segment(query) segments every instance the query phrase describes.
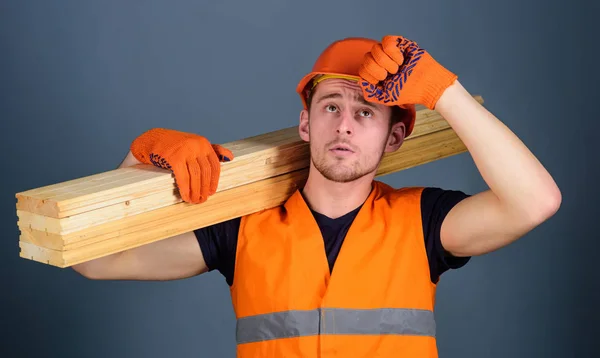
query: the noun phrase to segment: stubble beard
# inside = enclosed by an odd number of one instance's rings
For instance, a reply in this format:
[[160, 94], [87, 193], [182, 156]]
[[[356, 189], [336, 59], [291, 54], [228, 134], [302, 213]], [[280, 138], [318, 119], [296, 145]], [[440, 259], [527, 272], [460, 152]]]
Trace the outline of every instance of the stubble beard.
[[362, 166], [360, 160], [355, 160], [352, 162], [339, 160], [339, 162], [327, 163], [327, 149], [324, 149], [323, 155], [318, 156], [312, 155], [313, 149], [311, 142], [311, 161], [316, 169], [328, 180], [339, 183], [347, 183], [357, 180], [374, 171], [378, 168], [380, 161], [384, 154], [384, 150], [383, 145], [380, 151], [379, 160], [374, 161], [374, 163], [366, 163], [370, 166], [366, 167]]

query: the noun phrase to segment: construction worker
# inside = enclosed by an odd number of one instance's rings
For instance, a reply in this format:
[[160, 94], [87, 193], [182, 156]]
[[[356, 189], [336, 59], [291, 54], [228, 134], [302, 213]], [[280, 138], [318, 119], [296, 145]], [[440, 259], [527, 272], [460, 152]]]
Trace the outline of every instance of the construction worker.
[[[330, 44], [319, 57], [310, 72], [300, 80], [297, 90], [303, 104], [298, 126], [300, 138], [310, 143], [311, 159], [308, 180], [283, 205], [74, 266], [75, 270], [92, 279], [172, 280], [185, 278], [213, 270], [221, 272], [229, 285], [237, 321], [236, 338], [239, 357], [437, 357], [434, 310], [436, 287], [443, 272], [464, 266], [472, 256], [485, 254], [508, 245], [551, 217], [560, 207], [561, 194], [552, 177], [529, 150], [501, 121], [473, 99], [455, 76], [415, 42], [400, 36], [388, 35], [380, 41], [363, 38], [347, 38]], [[441, 113], [466, 146], [489, 189], [471, 196], [461, 191], [429, 187], [393, 187], [373, 179], [383, 154], [398, 150], [414, 128], [416, 103]], [[199, 135], [156, 127], [136, 137], [121, 167], [144, 162], [172, 170], [183, 200], [201, 205], [216, 190], [222, 161], [235, 160], [231, 151]]]

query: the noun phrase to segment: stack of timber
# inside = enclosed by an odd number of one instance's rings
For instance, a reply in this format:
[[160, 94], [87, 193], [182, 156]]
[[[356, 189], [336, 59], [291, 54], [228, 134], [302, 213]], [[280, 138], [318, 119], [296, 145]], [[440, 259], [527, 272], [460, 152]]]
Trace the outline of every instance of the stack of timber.
[[[280, 205], [298, 188], [303, 185], [308, 175], [309, 159], [309, 145], [300, 139], [296, 126], [224, 144], [236, 156], [232, 162], [221, 163], [222, 170], [217, 192], [202, 204], [192, 204], [181, 201], [171, 171], [144, 164], [118, 169], [21, 192], [16, 194], [18, 218], [20, 257], [63, 268], [167, 238], [196, 229]], [[453, 130], [438, 112], [418, 106], [414, 130], [397, 152], [385, 154], [377, 173], [378, 177], [465, 152], [466, 148]], [[483, 103], [481, 96], [473, 96], [479, 103]]]

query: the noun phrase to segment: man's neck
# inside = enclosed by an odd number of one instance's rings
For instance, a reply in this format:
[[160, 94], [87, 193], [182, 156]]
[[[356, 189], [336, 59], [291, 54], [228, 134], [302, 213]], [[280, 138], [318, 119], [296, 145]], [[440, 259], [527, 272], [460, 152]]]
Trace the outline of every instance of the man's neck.
[[369, 195], [372, 189], [373, 175], [367, 175], [354, 181], [346, 183], [339, 183], [330, 181], [321, 175], [315, 168], [311, 166], [309, 175], [306, 183], [302, 191], [303, 196], [311, 209], [323, 215], [333, 218], [337, 218], [344, 215], [362, 205]]

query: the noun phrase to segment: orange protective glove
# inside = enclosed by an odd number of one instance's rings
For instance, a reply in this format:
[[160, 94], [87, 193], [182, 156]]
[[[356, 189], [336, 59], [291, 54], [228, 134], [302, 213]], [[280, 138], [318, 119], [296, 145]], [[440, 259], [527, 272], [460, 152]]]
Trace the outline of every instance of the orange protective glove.
[[450, 86], [458, 77], [442, 66], [425, 50], [419, 47], [417, 43], [400, 36], [384, 36], [381, 42], [374, 45], [370, 52], [366, 54], [364, 61], [359, 69], [359, 74], [362, 79], [360, 83], [366, 100], [387, 105], [421, 104], [430, 109], [434, 109], [437, 102], [446, 88]]
[[211, 144], [204, 136], [162, 128], [153, 128], [136, 138], [131, 144], [131, 152], [140, 162], [154, 165], [161, 168], [167, 169], [173, 172], [182, 200], [192, 203], [203, 203], [208, 197], [216, 192], [220, 175], [221, 167], [220, 162], [233, 160], [233, 153], [228, 149], [216, 144]]

